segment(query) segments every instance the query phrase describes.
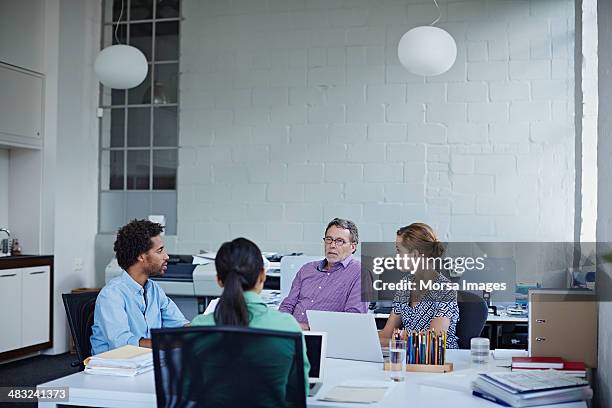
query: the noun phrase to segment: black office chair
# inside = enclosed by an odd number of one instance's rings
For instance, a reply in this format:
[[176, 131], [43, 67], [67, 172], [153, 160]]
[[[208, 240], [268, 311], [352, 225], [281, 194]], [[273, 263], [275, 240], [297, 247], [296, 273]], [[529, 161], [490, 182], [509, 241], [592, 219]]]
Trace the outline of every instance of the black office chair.
[[157, 404], [160, 407], [306, 407], [306, 397], [303, 354], [301, 333], [222, 326], [151, 329]]
[[460, 349], [470, 349], [470, 342], [473, 337], [480, 337], [488, 316], [488, 308], [486, 303], [483, 298], [476, 294], [466, 291], [457, 291], [457, 299], [459, 311], [459, 321], [456, 327], [456, 334], [458, 338], [458, 344]]
[[91, 347], [90, 338], [92, 334], [92, 328], [94, 321], [94, 313], [96, 300], [99, 292], [89, 292], [62, 294], [63, 301], [78, 360], [70, 364], [74, 367], [79, 367], [82, 371], [84, 368], [83, 361], [91, 355]]

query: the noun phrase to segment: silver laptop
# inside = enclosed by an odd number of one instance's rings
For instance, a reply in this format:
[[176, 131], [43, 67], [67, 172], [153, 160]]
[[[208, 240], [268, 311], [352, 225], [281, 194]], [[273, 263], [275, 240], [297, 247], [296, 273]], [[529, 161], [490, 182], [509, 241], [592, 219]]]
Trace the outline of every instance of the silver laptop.
[[374, 316], [373, 314], [346, 313], [340, 312], [328, 312], [324, 311], [308, 310], [307, 315], [311, 330], [327, 332], [328, 341], [327, 348], [327, 357], [354, 360], [382, 363], [383, 357]]
[[327, 340], [327, 334], [323, 332], [305, 331], [304, 335], [306, 346], [306, 352], [310, 365], [309, 377], [308, 379], [310, 388], [309, 388], [308, 396], [314, 396], [323, 384], [323, 378], [326, 354]]

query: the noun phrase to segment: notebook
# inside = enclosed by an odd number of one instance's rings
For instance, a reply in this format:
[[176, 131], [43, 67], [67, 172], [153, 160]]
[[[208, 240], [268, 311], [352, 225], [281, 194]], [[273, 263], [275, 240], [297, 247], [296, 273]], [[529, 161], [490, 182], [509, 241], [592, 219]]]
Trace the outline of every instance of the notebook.
[[524, 357], [516, 356], [512, 358], [512, 368], [528, 368], [551, 369], [563, 369], [563, 359], [559, 357]]
[[393, 384], [393, 383], [381, 381], [346, 381], [330, 390], [318, 400], [332, 402], [357, 403], [376, 403], [382, 401]]

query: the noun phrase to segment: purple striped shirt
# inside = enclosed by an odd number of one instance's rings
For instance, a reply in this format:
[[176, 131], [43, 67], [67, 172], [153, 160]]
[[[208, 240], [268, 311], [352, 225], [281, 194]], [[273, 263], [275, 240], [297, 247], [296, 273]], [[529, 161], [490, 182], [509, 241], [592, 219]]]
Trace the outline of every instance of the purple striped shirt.
[[292, 283], [291, 290], [279, 307], [279, 311], [290, 313], [301, 323], [307, 323], [306, 310], [317, 310], [343, 312], [367, 313], [367, 303], [361, 301], [361, 264], [351, 256], [340, 262], [334, 264], [330, 270], [324, 270], [328, 260], [310, 262], [304, 265], [297, 273]]

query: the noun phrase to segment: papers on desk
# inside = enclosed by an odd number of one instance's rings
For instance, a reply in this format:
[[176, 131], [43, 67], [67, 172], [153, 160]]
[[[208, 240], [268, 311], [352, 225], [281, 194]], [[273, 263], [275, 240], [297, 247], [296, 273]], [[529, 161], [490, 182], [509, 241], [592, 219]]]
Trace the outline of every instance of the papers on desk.
[[523, 372], [485, 373], [479, 375], [472, 385], [474, 395], [503, 405], [517, 407], [525, 407], [584, 400], [592, 398], [593, 393], [586, 380], [567, 376], [554, 371], [546, 370], [547, 371]]
[[153, 362], [151, 349], [139, 347], [131, 345], [127, 345], [122, 347], [90, 357], [84, 361], [85, 367], [85, 373], [89, 374], [130, 377], [153, 370]]
[[260, 295], [265, 304], [269, 307], [276, 309], [278, 309], [279, 306], [282, 300], [280, 291], [278, 290], [270, 290], [266, 289], [262, 291]]
[[381, 381], [346, 381], [330, 390], [317, 400], [333, 402], [358, 403], [376, 403], [382, 401], [394, 383]]

